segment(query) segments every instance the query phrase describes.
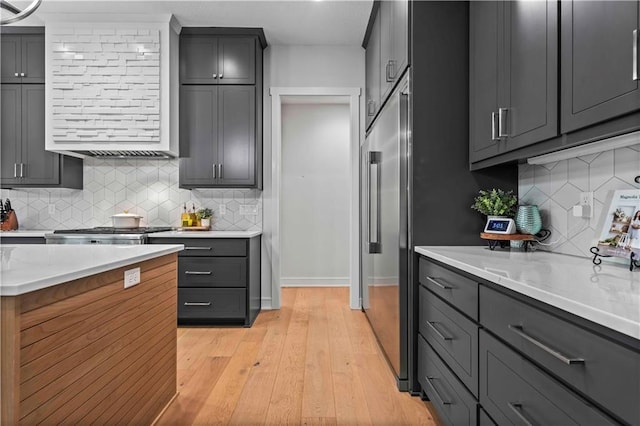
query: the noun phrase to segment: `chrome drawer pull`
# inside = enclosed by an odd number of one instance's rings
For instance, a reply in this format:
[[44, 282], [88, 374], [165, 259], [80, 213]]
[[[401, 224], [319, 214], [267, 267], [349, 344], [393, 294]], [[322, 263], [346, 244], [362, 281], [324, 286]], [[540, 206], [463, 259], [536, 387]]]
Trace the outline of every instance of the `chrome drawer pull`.
[[435, 326], [435, 322], [426, 321], [427, 325], [435, 332], [437, 336], [446, 341], [453, 340], [453, 337], [449, 337], [442, 334]]
[[211, 302], [184, 302], [184, 306], [210, 306], [211, 304]]
[[438, 287], [444, 290], [449, 290], [453, 289], [453, 287], [442, 284], [435, 279], [431, 277], [427, 276], [426, 279]]
[[185, 250], [204, 250], [209, 251], [213, 249], [210, 247], [192, 247], [188, 246], [183, 249]]
[[536, 423], [530, 421], [524, 414], [521, 410], [522, 410], [522, 404], [518, 403], [508, 403], [509, 408], [513, 411], [522, 422], [527, 426], [534, 426], [535, 424]]
[[523, 331], [523, 327], [519, 325], [508, 325], [508, 328], [518, 335], [564, 363], [568, 365], [577, 364], [584, 364], [585, 360], [581, 358], [571, 358], [553, 349], [541, 342], [537, 340]]
[[435, 379], [434, 377], [424, 377], [433, 389], [435, 394], [440, 401], [442, 405], [452, 405], [453, 403], [452, 401], [444, 399], [440, 394], [434, 384], [432, 380], [436, 380]]
[[210, 271], [185, 271], [185, 274], [188, 275], [210, 275], [213, 273]]

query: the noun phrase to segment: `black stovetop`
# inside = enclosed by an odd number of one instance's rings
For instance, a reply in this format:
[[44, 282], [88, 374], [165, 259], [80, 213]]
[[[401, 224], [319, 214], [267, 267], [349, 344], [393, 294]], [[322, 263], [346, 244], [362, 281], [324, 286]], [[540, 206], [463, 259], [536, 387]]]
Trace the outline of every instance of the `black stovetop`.
[[96, 228], [80, 229], [54, 230], [54, 234], [147, 234], [156, 232], [171, 231], [172, 227], [150, 227], [128, 228], [100, 227], [94, 227]]

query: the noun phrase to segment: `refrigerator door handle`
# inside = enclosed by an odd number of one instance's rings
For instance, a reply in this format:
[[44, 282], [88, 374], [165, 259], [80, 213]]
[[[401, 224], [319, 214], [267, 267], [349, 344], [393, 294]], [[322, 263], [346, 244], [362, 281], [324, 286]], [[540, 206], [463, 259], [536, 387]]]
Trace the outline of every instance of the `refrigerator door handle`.
[[[380, 216], [381, 210], [381, 152], [377, 151], [370, 151], [368, 154], [368, 205], [369, 222], [368, 231], [368, 239], [369, 253], [381, 253], [381, 246], [380, 242], [381, 226]], [[376, 170], [374, 175], [372, 170], [374, 166]], [[372, 182], [375, 178], [375, 182]]]

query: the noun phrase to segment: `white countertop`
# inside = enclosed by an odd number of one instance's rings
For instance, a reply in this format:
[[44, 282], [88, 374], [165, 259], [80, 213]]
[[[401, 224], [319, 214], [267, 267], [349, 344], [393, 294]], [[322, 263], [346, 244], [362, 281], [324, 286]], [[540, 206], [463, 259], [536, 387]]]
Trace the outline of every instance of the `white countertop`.
[[176, 231], [157, 232], [148, 235], [149, 238], [251, 238], [262, 234], [262, 231], [183, 231], [180, 230]]
[[0, 247], [1, 264], [0, 275], [0, 296], [15, 296], [81, 278], [177, 252], [183, 249], [182, 244], [170, 245], [50, 245], [40, 244], [18, 245], [5, 244]]
[[42, 237], [49, 233], [53, 233], [53, 230], [22, 230], [18, 229], [13, 231], [0, 231], [0, 238], [5, 237]]
[[442, 247], [427, 246], [414, 248], [416, 252], [495, 283], [573, 314], [640, 340], [640, 269], [630, 272], [628, 266], [603, 262], [600, 266], [594, 265], [590, 259], [540, 251], [530, 252], [496, 250], [491, 252], [487, 247], [472, 247], [462, 246]]

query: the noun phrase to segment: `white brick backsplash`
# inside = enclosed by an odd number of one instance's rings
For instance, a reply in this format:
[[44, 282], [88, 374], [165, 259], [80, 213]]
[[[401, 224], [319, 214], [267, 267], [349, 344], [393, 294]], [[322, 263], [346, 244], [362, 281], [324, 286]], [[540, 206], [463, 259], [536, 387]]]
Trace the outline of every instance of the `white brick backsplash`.
[[[108, 28], [79, 28], [51, 30], [51, 54], [53, 125], [52, 134], [54, 141], [81, 142], [85, 141], [100, 142], [128, 141], [133, 142], [156, 142], [160, 140], [159, 107], [160, 89], [160, 65], [159, 61], [160, 43], [158, 30], [127, 28], [112, 29]], [[108, 132], [107, 124], [116, 131]]]

